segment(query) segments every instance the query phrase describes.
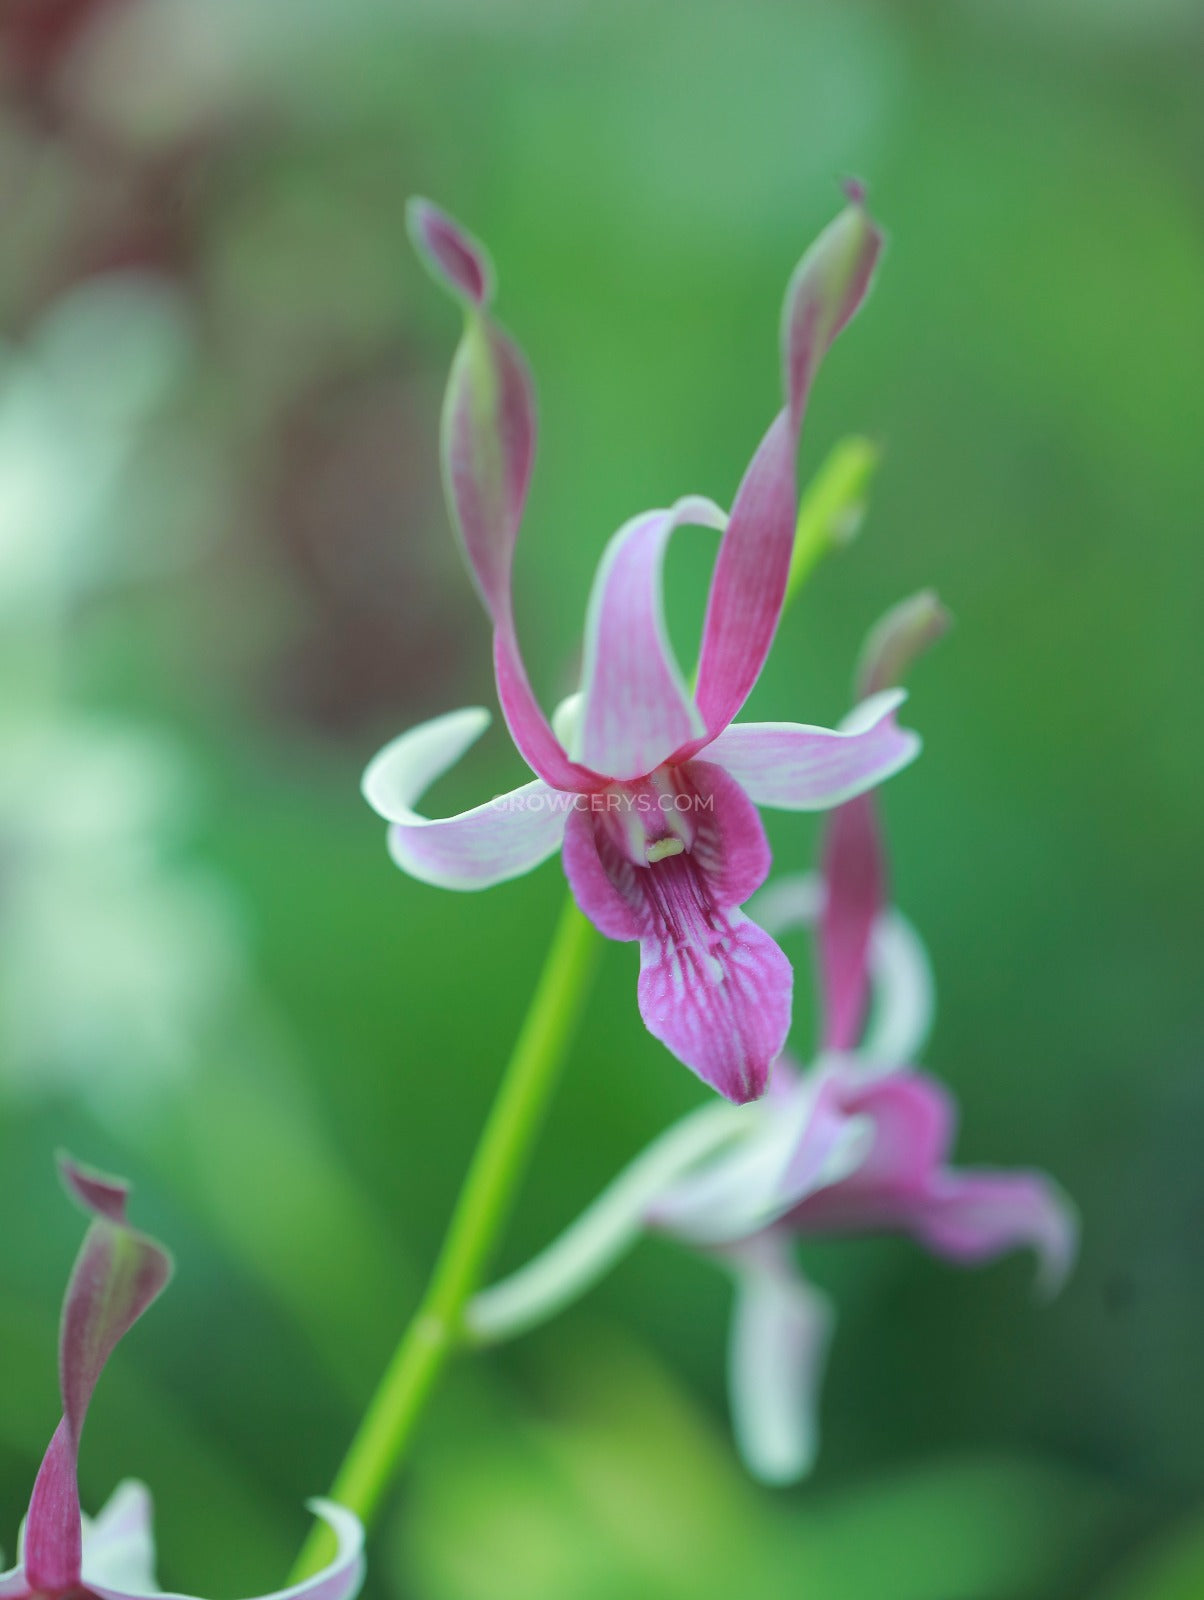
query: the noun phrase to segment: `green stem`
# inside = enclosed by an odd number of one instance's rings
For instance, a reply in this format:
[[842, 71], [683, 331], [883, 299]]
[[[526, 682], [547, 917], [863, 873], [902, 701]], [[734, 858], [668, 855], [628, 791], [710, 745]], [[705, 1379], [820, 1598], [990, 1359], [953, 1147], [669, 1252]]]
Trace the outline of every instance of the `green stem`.
[[[463, 1308], [477, 1288], [508, 1213], [588, 991], [599, 948], [598, 936], [570, 897], [565, 902], [539, 981], [469, 1168], [425, 1295], [402, 1335], [333, 1484], [330, 1497], [370, 1522], [412, 1439], [415, 1427], [451, 1353], [463, 1339]], [[323, 1524], [314, 1527], [295, 1568], [293, 1582], [314, 1573], [334, 1556], [333, 1538]]]

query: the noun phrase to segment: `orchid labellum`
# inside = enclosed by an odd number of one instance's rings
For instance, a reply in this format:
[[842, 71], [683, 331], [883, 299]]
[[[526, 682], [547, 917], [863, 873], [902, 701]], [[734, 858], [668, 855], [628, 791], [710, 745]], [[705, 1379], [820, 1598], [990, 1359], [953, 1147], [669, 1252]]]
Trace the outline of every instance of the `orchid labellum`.
[[[498, 697], [514, 743], [536, 777], [519, 790], [457, 816], [431, 821], [414, 810], [423, 793], [485, 729], [488, 713], [475, 709], [453, 712], [405, 733], [380, 752], [364, 774], [364, 795], [388, 822], [391, 856], [407, 873], [438, 887], [479, 890], [528, 872], [559, 849], [576, 902], [603, 935], [640, 945], [639, 1007], [648, 1029], [711, 1086], [736, 1103], [758, 1098], [790, 1025], [793, 971], [781, 950], [740, 908], [768, 876], [770, 854], [757, 806], [823, 811], [876, 785], [915, 758], [920, 741], [895, 723], [902, 692], [891, 689], [864, 699], [837, 730], [789, 722], [734, 722], [764, 665], [783, 606], [797, 515], [796, 452], [807, 397], [824, 354], [863, 301], [880, 251], [882, 238], [855, 190], [849, 205], [805, 255], [789, 284], [782, 319], [783, 404], [744, 474], [729, 515], [697, 495], [634, 517], [614, 535], [600, 562], [587, 609], [582, 689], [549, 721], [532, 691], [519, 647], [511, 594], [512, 563], [535, 450], [535, 411], [531, 380], [519, 348], [491, 317], [494, 277], [485, 251], [446, 215], [421, 200], [410, 207], [413, 239], [437, 279], [463, 305], [466, 329], [453, 363], [443, 417], [444, 472], [451, 513], [492, 627]], [[690, 688], [666, 638], [661, 568], [670, 537], [687, 524], [720, 532], [694, 690]]]

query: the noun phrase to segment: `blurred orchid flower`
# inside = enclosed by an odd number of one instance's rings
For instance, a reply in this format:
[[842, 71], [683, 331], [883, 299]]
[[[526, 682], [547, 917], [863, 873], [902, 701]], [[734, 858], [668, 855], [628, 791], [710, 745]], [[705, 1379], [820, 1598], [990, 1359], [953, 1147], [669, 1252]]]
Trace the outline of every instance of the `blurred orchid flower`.
[[[443, 418], [444, 470], [452, 516], [493, 628], [497, 692], [511, 735], [536, 778], [522, 788], [458, 816], [432, 821], [414, 811], [423, 792], [478, 738], [489, 720], [483, 709], [463, 710], [421, 725], [387, 745], [365, 771], [364, 796], [388, 823], [392, 857], [407, 873], [442, 888], [480, 889], [526, 873], [562, 847], [565, 872], [580, 908], [604, 935], [640, 945], [639, 1006], [648, 1029], [711, 1086], [736, 1103], [758, 1098], [790, 1025], [793, 971], [777, 944], [739, 909], [767, 877], [771, 856], [756, 806], [822, 811], [870, 788], [913, 760], [920, 741], [894, 721], [903, 694], [893, 689], [864, 700], [836, 730], [792, 723], [733, 723], [766, 662], [786, 591], [797, 522], [796, 449], [807, 395], [823, 355], [863, 301], [882, 244], [857, 190], [850, 203], [801, 260], [787, 291], [782, 322], [785, 404], [754, 455], [728, 518], [712, 501], [692, 496], [631, 519], [610, 541], [595, 577], [587, 615], [582, 689], [549, 722], [532, 692], [518, 644], [511, 595], [511, 566], [535, 448], [535, 412], [531, 381], [520, 350], [489, 316], [494, 276], [485, 252], [448, 217], [423, 200], [410, 206], [411, 234], [436, 279], [460, 301], [467, 320], [450, 378]], [[662, 611], [662, 565], [670, 535], [687, 523], [722, 532], [705, 620], [695, 693], [691, 692], [669, 645]]]
[[[807, 1473], [816, 1455], [819, 1386], [834, 1318], [827, 1298], [804, 1279], [793, 1256], [793, 1239], [861, 1233], [905, 1233], [939, 1256], [967, 1266], [1025, 1246], [1038, 1254], [1042, 1290], [1054, 1293], [1070, 1270], [1078, 1236], [1072, 1209], [1051, 1180], [1038, 1172], [956, 1168], [949, 1163], [956, 1118], [954, 1101], [936, 1080], [911, 1066], [924, 1045], [932, 1016], [932, 984], [924, 949], [908, 922], [883, 904], [883, 855], [872, 810], [860, 799], [836, 812], [829, 826], [822, 876], [780, 880], [757, 899], [757, 915], [772, 934], [798, 925], [818, 929], [823, 1050], [806, 1074], [784, 1056], [775, 1062], [769, 1094], [755, 1107], [706, 1106], [680, 1121], [642, 1154], [565, 1234], [530, 1264], [473, 1300], [469, 1324], [481, 1339], [503, 1338], [540, 1322], [588, 1288], [644, 1231], [659, 1230], [710, 1254], [733, 1273], [737, 1294], [729, 1351], [729, 1389], [737, 1442], [750, 1470], [765, 1482], [790, 1482]], [[931, 595], [897, 609], [881, 639], [898, 646], [904, 623], [910, 628], [910, 650], [894, 657], [894, 671], [945, 624]], [[877, 1005], [866, 1024], [872, 985]]]
[[[150, 1493], [139, 1482], [122, 1482], [94, 1522], [81, 1514], [76, 1476], [80, 1437], [94, 1388], [113, 1349], [165, 1287], [173, 1270], [171, 1258], [160, 1244], [133, 1229], [126, 1220], [127, 1185], [63, 1159], [60, 1166], [68, 1191], [93, 1219], [68, 1284], [62, 1315], [59, 1360], [63, 1413], [37, 1475], [28, 1513], [19, 1535], [17, 1567], [0, 1575], [0, 1600], [81, 1600], [141, 1600], [162, 1595], [155, 1581]], [[340, 1505], [315, 1499], [310, 1508], [330, 1525], [337, 1536], [338, 1551], [331, 1564], [306, 1582], [277, 1592], [264, 1600], [353, 1600], [363, 1581], [363, 1533], [358, 1519]]]

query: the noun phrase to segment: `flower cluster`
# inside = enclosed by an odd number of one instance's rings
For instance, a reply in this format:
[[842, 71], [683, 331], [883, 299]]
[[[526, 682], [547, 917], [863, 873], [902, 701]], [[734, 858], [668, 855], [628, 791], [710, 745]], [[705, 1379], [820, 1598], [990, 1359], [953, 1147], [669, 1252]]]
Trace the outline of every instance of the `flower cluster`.
[[[754, 1107], [704, 1106], [659, 1138], [556, 1243], [511, 1278], [478, 1295], [470, 1310], [471, 1326], [485, 1340], [510, 1335], [542, 1321], [592, 1284], [645, 1230], [664, 1233], [706, 1253], [731, 1273], [737, 1286], [728, 1365], [731, 1405], [738, 1444], [751, 1471], [765, 1482], [789, 1482], [807, 1472], [816, 1453], [819, 1385], [832, 1324], [829, 1300], [803, 1277], [794, 1254], [795, 1240], [878, 1232], [906, 1234], [940, 1257], [968, 1266], [1025, 1245], [1038, 1254], [1042, 1289], [1056, 1291], [1074, 1259], [1076, 1228], [1072, 1210], [1051, 1180], [1036, 1172], [957, 1168], [948, 1163], [956, 1123], [953, 1100], [937, 1080], [915, 1067], [931, 1025], [932, 985], [924, 949], [908, 923], [885, 903], [885, 858], [872, 800], [865, 795], [835, 810], [827, 828], [821, 875], [777, 881], [758, 900], [760, 922], [774, 934], [803, 926], [815, 931], [823, 1017], [817, 1051], [807, 1071], [783, 1054], [774, 1063], [768, 1095]], [[893, 611], [870, 639], [861, 676], [864, 693], [892, 678], [945, 624], [932, 596], [923, 593]]]

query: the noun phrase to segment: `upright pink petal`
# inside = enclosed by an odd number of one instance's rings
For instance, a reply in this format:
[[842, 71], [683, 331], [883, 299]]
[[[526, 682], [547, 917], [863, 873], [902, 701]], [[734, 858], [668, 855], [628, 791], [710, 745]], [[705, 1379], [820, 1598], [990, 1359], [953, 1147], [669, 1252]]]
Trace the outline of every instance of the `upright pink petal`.
[[913, 662], [948, 631], [953, 619], [930, 588], [907, 598], [889, 610], [870, 631], [863, 646], [856, 674], [856, 692], [860, 698], [866, 698], [898, 685]]
[[708, 500], [693, 497], [681, 500], [670, 509], [648, 512], [629, 521], [612, 539], [595, 577], [587, 621], [579, 755], [584, 764], [615, 779], [637, 778], [651, 772], [681, 746], [706, 731], [668, 639], [663, 610], [662, 573], [664, 556], [672, 531], [686, 523], [722, 530], [727, 520], [721, 510]]
[[566, 815], [575, 796], [562, 794], [537, 780], [456, 816], [429, 820], [414, 809], [426, 789], [445, 773], [483, 732], [490, 718], [481, 708], [466, 708], [417, 726], [385, 746], [369, 764], [362, 781], [362, 790], [371, 807], [390, 823], [389, 848], [394, 861], [411, 876], [438, 887], [465, 890], [482, 889], [527, 873], [555, 852], [562, 839]]
[[[632, 786], [616, 809], [579, 809], [570, 816], [565, 837], [564, 868], [579, 904], [603, 934], [640, 943], [639, 1007], [646, 1025], [674, 1054], [726, 1097], [739, 1103], [757, 1098], [765, 1088], [770, 1063], [781, 1049], [789, 1028], [793, 979], [791, 966], [777, 945], [738, 910], [740, 905], [765, 879], [771, 858], [756, 808], [723, 771], [703, 761], [672, 769], [675, 792]], [[685, 809], [661, 808], [659, 801], [682, 794], [691, 802]]]
[[883, 235], [866, 210], [862, 187], [850, 185], [848, 192], [850, 203], [805, 253], [792, 276], [783, 305], [781, 332], [784, 385], [793, 429], [797, 434], [812, 383], [825, 353], [859, 308], [868, 291], [883, 244]]
[[752, 461], [739, 490], [714, 570], [704, 629], [698, 680], [698, 705], [710, 735], [717, 734], [737, 715], [761, 672], [776, 630], [789, 579], [797, 512], [796, 456], [807, 396], [823, 355], [856, 311], [868, 288], [883, 239], [858, 196], [807, 251], [792, 277], [783, 307], [782, 332], [785, 409], [775, 420]]
[[125, 1220], [125, 1184], [91, 1172], [65, 1159], [61, 1166], [68, 1189], [94, 1216], [69, 1283], [62, 1316], [59, 1366], [64, 1415], [47, 1451], [35, 1483], [26, 1525], [25, 1570], [33, 1590], [54, 1594], [76, 1587], [80, 1579], [81, 1525], [76, 1472], [80, 1436], [94, 1387], [113, 1348], [164, 1288], [172, 1271], [171, 1258], [160, 1245], [129, 1227]]
[[869, 996], [869, 955], [873, 928], [885, 904], [886, 867], [873, 799], [865, 794], [836, 809], [830, 817], [825, 836], [822, 870], [826, 893], [819, 928], [819, 958], [823, 1008], [822, 1046], [826, 1049], [840, 1051], [854, 1049], [861, 1037]]
[[494, 627], [494, 656], [500, 702], [515, 743], [538, 775], [559, 788], [589, 787], [595, 777], [567, 759], [531, 689], [517, 641], [511, 595], [512, 563], [535, 453], [536, 419], [533, 387], [525, 359], [515, 343], [492, 320], [488, 309], [493, 287], [492, 272], [483, 249], [449, 217], [425, 201], [415, 201], [408, 210], [411, 236], [438, 281], [459, 301], [465, 312], [464, 334], [453, 361], [442, 417], [442, 448], [445, 486], [450, 509], [471, 571]]
[[697, 702], [709, 735], [717, 734], [736, 716], [759, 676], [769, 652], [782, 609], [791, 565], [797, 508], [796, 462], [797, 435], [785, 410], [777, 416], [758, 449], [739, 487], [713, 572], [704, 625], [698, 672]]
[[733, 723], [706, 748], [706, 758], [730, 772], [758, 805], [796, 811], [827, 810], [865, 792], [909, 764], [921, 750], [917, 734], [898, 727], [894, 716], [905, 695], [897, 690], [872, 697], [854, 709], [837, 730], [792, 723]]

